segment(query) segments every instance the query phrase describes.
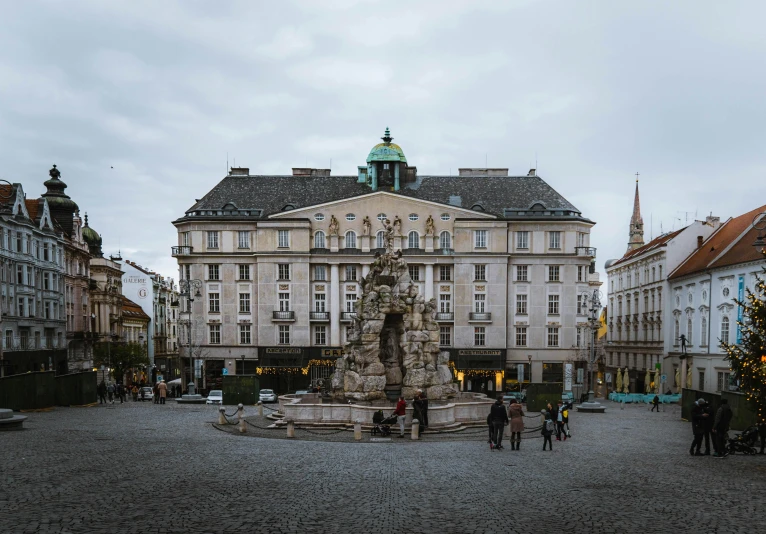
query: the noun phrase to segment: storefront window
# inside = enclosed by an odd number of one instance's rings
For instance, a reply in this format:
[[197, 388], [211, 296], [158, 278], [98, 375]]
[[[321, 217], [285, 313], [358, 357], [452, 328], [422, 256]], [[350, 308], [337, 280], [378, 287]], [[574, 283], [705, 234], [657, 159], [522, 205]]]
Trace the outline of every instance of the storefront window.
[[563, 382], [563, 363], [544, 363], [543, 366], [542, 382], [545, 383], [559, 382]]

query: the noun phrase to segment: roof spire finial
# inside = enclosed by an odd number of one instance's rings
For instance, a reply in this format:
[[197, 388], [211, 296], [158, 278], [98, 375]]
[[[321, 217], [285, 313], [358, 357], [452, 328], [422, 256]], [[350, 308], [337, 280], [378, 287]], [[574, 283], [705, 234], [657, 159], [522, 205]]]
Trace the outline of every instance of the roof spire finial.
[[386, 145], [389, 145], [393, 139], [390, 134], [390, 132], [389, 127], [386, 127], [384, 135], [381, 139], [383, 140]]
[[636, 179], [636, 185], [633, 210], [632, 216], [630, 221], [629, 236], [628, 251], [634, 250], [644, 245], [643, 234], [643, 222], [640, 211], [640, 204], [638, 182], [639, 173], [635, 173]]
[[85, 213], [85, 217], [84, 215], [85, 222], [84, 226], [87, 227], [88, 227], [88, 216], [86, 211]]

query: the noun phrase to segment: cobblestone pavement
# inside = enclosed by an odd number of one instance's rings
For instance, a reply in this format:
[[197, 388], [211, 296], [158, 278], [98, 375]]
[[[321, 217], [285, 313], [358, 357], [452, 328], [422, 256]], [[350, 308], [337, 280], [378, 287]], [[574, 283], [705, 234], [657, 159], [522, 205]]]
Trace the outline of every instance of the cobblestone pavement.
[[267, 532], [272, 533], [403, 532], [485, 533], [542, 532], [757, 532], [766, 492], [766, 456], [715, 458], [689, 456], [690, 424], [681, 421], [678, 406], [657, 415], [642, 406], [608, 404], [607, 414], [572, 414], [573, 439], [554, 443], [552, 452], [543, 452], [541, 439], [524, 440], [521, 451], [490, 452], [482, 434], [444, 437], [431, 436], [420, 442], [395, 439], [385, 443], [365, 443], [274, 439], [253, 438], [254, 426], [245, 437], [215, 430], [217, 406], [180, 406], [171, 402], [164, 406], [138, 403], [92, 408], [58, 408], [51, 412], [31, 413], [23, 431], [0, 433], [0, 533], [50, 532], [130, 534], [141, 533]]

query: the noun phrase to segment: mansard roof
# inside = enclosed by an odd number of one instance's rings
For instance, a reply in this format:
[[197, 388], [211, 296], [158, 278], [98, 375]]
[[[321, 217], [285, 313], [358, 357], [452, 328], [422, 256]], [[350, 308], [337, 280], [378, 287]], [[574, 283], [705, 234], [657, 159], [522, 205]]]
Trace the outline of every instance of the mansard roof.
[[[448, 206], [472, 209], [502, 218], [562, 217], [589, 222], [578, 209], [538, 176], [428, 176], [418, 175], [413, 182], [403, 184], [400, 191], [386, 191], [404, 197], [429, 201]], [[186, 212], [186, 217], [265, 217], [282, 211], [289, 204], [295, 209], [367, 195], [372, 192], [367, 184], [358, 182], [358, 176], [295, 176], [229, 175], [224, 178], [209, 192]]]

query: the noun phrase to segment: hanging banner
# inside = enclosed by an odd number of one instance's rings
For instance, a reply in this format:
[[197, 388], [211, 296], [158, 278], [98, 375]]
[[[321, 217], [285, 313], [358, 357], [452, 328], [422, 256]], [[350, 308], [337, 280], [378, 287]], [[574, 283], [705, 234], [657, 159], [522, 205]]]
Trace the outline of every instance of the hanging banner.
[[[743, 318], [743, 307], [738, 304], [737, 317], [738, 322], [736, 330], [736, 343], [741, 344], [742, 340], [740, 323], [742, 322]], [[739, 276], [738, 283], [738, 299], [743, 302], [745, 297], [744, 292], [744, 276]]]
[[525, 364], [517, 364], [517, 379], [519, 383], [523, 383], [524, 382], [525, 372]]
[[573, 365], [570, 363], [564, 363], [564, 391], [572, 391], [572, 385]]

